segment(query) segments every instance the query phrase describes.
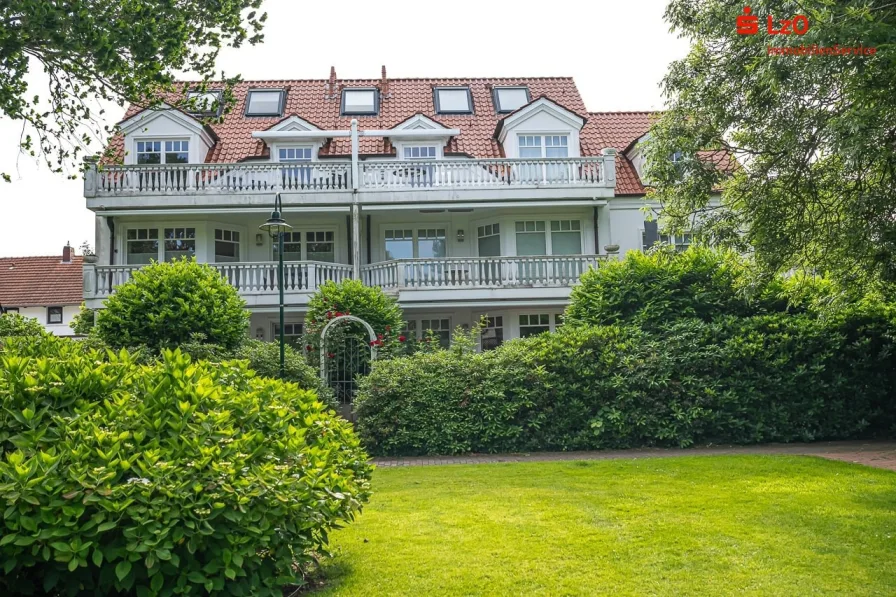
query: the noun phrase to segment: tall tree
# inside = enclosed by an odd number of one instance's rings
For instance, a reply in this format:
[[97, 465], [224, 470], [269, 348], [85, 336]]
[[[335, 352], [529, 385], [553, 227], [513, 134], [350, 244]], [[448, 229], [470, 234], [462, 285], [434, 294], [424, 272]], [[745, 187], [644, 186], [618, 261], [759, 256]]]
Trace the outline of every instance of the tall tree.
[[[754, 250], [758, 261], [768, 273], [802, 266], [838, 275], [851, 282], [896, 282], [896, 50], [896, 4], [891, 0], [756, 0], [746, 8], [744, 0], [671, 0], [665, 15], [673, 30], [692, 41], [688, 57], [673, 63], [662, 84], [669, 108], [653, 128], [647, 149], [653, 196], [662, 202], [671, 228], [682, 228], [701, 220], [704, 232], [715, 241]], [[716, 168], [702, 150], [728, 148], [742, 165], [733, 171]], [[754, 34], [748, 25], [738, 32], [738, 17], [758, 17]], [[722, 206], [713, 206], [709, 198], [721, 189]], [[775, 33], [785, 28], [784, 20], [791, 20], [790, 33]], [[668, 159], [675, 152], [682, 152], [683, 160]]]
[[[228, 102], [233, 81], [215, 72], [215, 62], [221, 47], [260, 43], [266, 14], [257, 14], [262, 0], [0, 0], [0, 114], [22, 123], [21, 150], [44, 161], [55, 173], [77, 164], [93, 138], [101, 138], [110, 131], [103, 123], [100, 102], [133, 103], [151, 107], [172, 90], [176, 74], [200, 79], [199, 87], [218, 77], [225, 83], [224, 101]], [[30, 70], [43, 67], [48, 87], [29, 91], [28, 78]], [[7, 182], [10, 175], [0, 172]]]

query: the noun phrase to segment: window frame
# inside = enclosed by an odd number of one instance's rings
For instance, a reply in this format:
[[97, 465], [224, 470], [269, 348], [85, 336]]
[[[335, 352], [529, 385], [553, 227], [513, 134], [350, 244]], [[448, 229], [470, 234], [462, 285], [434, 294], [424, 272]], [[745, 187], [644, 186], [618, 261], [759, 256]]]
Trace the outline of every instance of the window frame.
[[[505, 114], [513, 112], [524, 106], [529, 104], [532, 100], [530, 91], [527, 85], [510, 85], [506, 86], [496, 86], [492, 88], [493, 103], [497, 114]], [[525, 90], [526, 96], [526, 101], [522, 104], [512, 109], [506, 109], [501, 107], [500, 100], [500, 91], [505, 90], [517, 90], [519, 89]]]
[[[64, 306], [47, 306], [46, 316], [47, 318], [47, 325], [59, 325], [63, 324], [64, 320]], [[59, 321], [52, 321], [54, 311], [58, 310]]]
[[[554, 216], [534, 216], [522, 214], [516, 216], [511, 220], [512, 228], [511, 233], [513, 237], [513, 256], [519, 256], [517, 241], [517, 234], [536, 234], [543, 231], [545, 238], [545, 256], [585, 255], [586, 235], [586, 221], [580, 216], [561, 214]], [[555, 255], [554, 251], [553, 232], [579, 232], [580, 240], [579, 253]], [[551, 226], [552, 222], [579, 222], [578, 230], [567, 230], [553, 231]], [[525, 228], [525, 222], [535, 222], [537, 227], [538, 222], [544, 223], [544, 231], [535, 230], [531, 231], [525, 230], [517, 231], [517, 223], [523, 223]]]
[[18, 307], [5, 307], [2, 309], [2, 313], [20, 313], [20, 308]]
[[[571, 155], [571, 139], [572, 135], [568, 132], [519, 132], [517, 135], [517, 154], [520, 159], [568, 159]], [[547, 157], [548, 147], [552, 148], [557, 147], [565, 147], [567, 155], [556, 157]], [[541, 154], [539, 157], [522, 157], [523, 149], [528, 149], [538, 147]], [[540, 138], [540, 142], [538, 146], [523, 145], [521, 140], [524, 137]], [[547, 138], [559, 137], [567, 139], [565, 145], [547, 145]]]
[[[315, 158], [315, 146], [311, 144], [277, 144], [275, 152], [273, 152], [276, 162], [280, 163], [297, 164], [301, 164], [313, 162]], [[292, 159], [288, 158], [284, 159], [280, 157], [280, 152], [284, 151], [288, 152], [290, 150], [302, 150], [303, 152], [307, 151], [310, 157], [307, 159]]]
[[[167, 153], [183, 153], [179, 151], [166, 151], [166, 143], [172, 142], [187, 143], [187, 164], [191, 163], [191, 149], [193, 145], [193, 138], [189, 137], [175, 136], [154, 136], [152, 137], [137, 137], [133, 139], [133, 153], [134, 165], [145, 166], [150, 167], [164, 165], [169, 165], [166, 159]], [[144, 153], [156, 153], [154, 152], [139, 151], [139, 143], [160, 143], [160, 162], [157, 164], [140, 164], [139, 159], [139, 154]], [[172, 164], [185, 164], [181, 162], [175, 162]]]
[[[659, 233], [659, 239], [656, 244], [670, 245], [674, 248], [676, 252], [685, 252], [690, 246], [694, 244], [694, 233], [691, 229], [678, 234]], [[644, 253], [653, 247], [646, 247], [646, 232], [644, 228], [639, 228], [641, 240], [640, 249]], [[687, 243], [683, 242], [685, 235], [690, 237]]]
[[[400, 153], [399, 154], [399, 159], [403, 161], [415, 161], [430, 160], [430, 161], [439, 160], [440, 156], [439, 146], [434, 144], [424, 143], [418, 144], [402, 144]], [[413, 151], [414, 148], [432, 150], [433, 156], [420, 157], [406, 156], [405, 152], [409, 150]]]
[[[453, 114], [474, 114], [473, 97], [469, 86], [438, 86], [433, 88], [433, 99], [435, 112], [438, 114], [452, 115]], [[466, 91], [468, 108], [465, 110], [447, 110], [441, 108], [439, 94], [440, 91]]]
[[[379, 114], [380, 104], [380, 95], [379, 90], [375, 87], [358, 87], [348, 88], [349, 87], [342, 89], [340, 105], [340, 116], [376, 116]], [[363, 91], [373, 91], [373, 102], [372, 111], [346, 111], [346, 94], [350, 92], [360, 92]]]
[[[546, 328], [539, 332], [528, 335], [537, 335], [542, 333], [554, 331], [553, 314], [550, 312], [532, 312], [528, 311], [517, 314], [517, 333], [519, 338], [529, 337], [523, 335], [523, 328]], [[538, 323], [532, 325], [531, 320], [532, 317], [538, 317]], [[527, 323], [524, 325], [522, 321], [523, 317], [527, 318]]]
[[[278, 88], [250, 88], [247, 92], [245, 102], [244, 113], [244, 117], [253, 118], [262, 118], [281, 117], [284, 111], [286, 95], [286, 90]], [[250, 113], [251, 97], [253, 92], [278, 92], [279, 96], [278, 111], [275, 113]]]
[[[298, 235], [300, 247], [300, 258], [297, 262], [308, 262], [308, 246], [307, 233], [331, 233], [333, 236], [333, 248], [334, 264], [339, 264], [339, 241], [338, 230], [334, 227], [315, 227], [313, 228], [305, 227], [293, 229], [286, 234]], [[278, 244], [275, 239], [271, 244], [271, 248], [270, 253], [272, 261], [277, 261], [278, 257], [276, 253], [278, 249]], [[292, 240], [292, 235], [289, 241], [284, 240], [284, 245], [288, 244], [295, 244], [296, 241]]]
[[[304, 323], [296, 321], [284, 321], [284, 343], [298, 349], [301, 345], [304, 332]], [[271, 337], [273, 343], [279, 339], [279, 321], [271, 321]], [[298, 333], [295, 332], [298, 325]], [[296, 340], [290, 341], [290, 337]]]
[[[380, 234], [381, 246], [383, 261], [389, 261], [403, 259], [421, 259], [419, 256], [419, 230], [445, 230], [445, 257], [424, 257], [423, 259], [441, 259], [450, 257], [451, 236], [453, 231], [447, 223], [440, 222], [438, 223], [433, 223], [407, 223], [385, 224], [381, 225]], [[412, 257], [408, 258], [399, 258], [390, 260], [387, 255], [386, 240], [386, 232], [396, 230], [405, 231], [411, 229]]]
[[[125, 265], [135, 265], [139, 266], [148, 264], [129, 263], [129, 258], [130, 254], [129, 249], [129, 243], [134, 241], [138, 242], [142, 241], [147, 242], [152, 241], [156, 241], [156, 257], [154, 261], [158, 262], [162, 261], [160, 257], [162, 244], [158, 225], [153, 225], [149, 226], [139, 226], [127, 227], [123, 232], [122, 236], [123, 252]], [[143, 239], [139, 238], [139, 231], [147, 230], [147, 238]], [[132, 230], [137, 238], [129, 239], [128, 236]], [[155, 231], [155, 238], [149, 238], [150, 231]]]
[[[486, 325], [482, 327], [479, 336], [479, 351], [484, 352], [487, 350], [493, 350], [503, 344], [508, 338], [510, 331], [506, 315], [502, 313], [497, 314], [483, 314], [482, 316], [486, 321]], [[483, 345], [483, 337], [485, 330], [493, 330], [500, 330], [500, 338], [496, 337], [497, 343], [493, 347], [485, 348]], [[494, 320], [495, 325], [488, 325], [490, 320]], [[501, 320], [499, 325], [496, 324]]]
[[[243, 254], [242, 243], [242, 239], [244, 235], [244, 231], [235, 227], [227, 226], [220, 226], [213, 223], [212, 234], [212, 251], [213, 263], [241, 263]], [[231, 262], [218, 260], [217, 242], [232, 244], [236, 246], [237, 260]], [[225, 232], [231, 233], [231, 238], [229, 241], [223, 237]], [[237, 240], [232, 240], [235, 233], [237, 236]], [[221, 239], [216, 238], [221, 231]]]

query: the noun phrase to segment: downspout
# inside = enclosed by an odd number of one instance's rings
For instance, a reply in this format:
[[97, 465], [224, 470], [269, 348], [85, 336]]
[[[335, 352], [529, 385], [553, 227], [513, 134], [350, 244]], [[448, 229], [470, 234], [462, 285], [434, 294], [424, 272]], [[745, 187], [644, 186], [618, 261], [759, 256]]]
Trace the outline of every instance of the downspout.
[[114, 224], [113, 217], [107, 217], [106, 222], [110, 232], [110, 246], [109, 265], [115, 265], [115, 260], [114, 258], [115, 254], [115, 228]]
[[360, 255], [360, 215], [359, 190], [359, 145], [358, 120], [353, 118], [351, 122], [352, 180], [351, 232], [352, 242], [352, 254], [353, 278], [357, 280], [361, 280], [360, 269], [361, 264]]
[[598, 206], [593, 206], [593, 216], [594, 238], [594, 249], [595, 255], [600, 255], [599, 228], [599, 217]]

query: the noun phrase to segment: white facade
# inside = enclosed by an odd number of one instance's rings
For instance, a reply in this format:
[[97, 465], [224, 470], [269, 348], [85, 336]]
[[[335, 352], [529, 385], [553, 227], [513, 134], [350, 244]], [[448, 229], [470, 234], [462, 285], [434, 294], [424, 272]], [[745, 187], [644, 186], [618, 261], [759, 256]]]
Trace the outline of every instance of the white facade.
[[[542, 97], [502, 119], [496, 137], [505, 159], [479, 159], [445, 154], [446, 143], [461, 132], [419, 114], [388, 130], [365, 130], [354, 123], [350, 129], [323, 130], [295, 115], [277, 125], [251, 134], [270, 149], [268, 159], [232, 164], [204, 163], [216, 139], [211, 131], [183, 113], [172, 110], [144, 112], [123, 123], [125, 157], [123, 166], [92, 169], [84, 180], [87, 206], [97, 213], [96, 240], [98, 263], [84, 265], [85, 302], [95, 308], [141, 264], [186, 255], [213, 265], [238, 288], [252, 312], [249, 335], [272, 340], [277, 309], [276, 256], [272, 240], [258, 229], [268, 216], [276, 194], [282, 196], [284, 217], [293, 227], [286, 244], [287, 266], [285, 293], [288, 323], [301, 323], [308, 299], [321, 282], [355, 277], [395, 295], [419, 335], [423, 327], [471, 325], [485, 315], [502, 324], [490, 333], [507, 339], [555, 327], [579, 275], [608, 257], [606, 247], [618, 244], [620, 253], [641, 249], [645, 218], [643, 197], [616, 197], [616, 150], [608, 147], [597, 156], [582, 157], [580, 139], [584, 118]], [[360, 156], [359, 143], [365, 137], [387, 138], [395, 149], [394, 158]], [[329, 140], [350, 139], [353, 155], [337, 159], [320, 157], [321, 147]]]
[[39, 322], [47, 332], [59, 336], [74, 336], [75, 334], [70, 326], [73, 318], [79, 311], [79, 305], [52, 305], [53, 308], [62, 310], [62, 318], [60, 323], [51, 323], [51, 319], [55, 317], [56, 310], [51, 316], [50, 309], [51, 306], [41, 306], [19, 307], [10, 310], [18, 313], [24, 317], [30, 318]]

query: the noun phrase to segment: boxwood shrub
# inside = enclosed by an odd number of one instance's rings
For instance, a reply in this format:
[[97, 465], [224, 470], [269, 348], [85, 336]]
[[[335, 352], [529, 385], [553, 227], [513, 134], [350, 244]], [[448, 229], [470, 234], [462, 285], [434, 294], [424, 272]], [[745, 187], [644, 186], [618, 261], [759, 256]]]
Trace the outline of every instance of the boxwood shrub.
[[349, 425], [325, 409], [313, 393], [281, 381], [253, 376], [243, 361], [211, 364], [193, 361], [179, 351], [165, 351], [158, 362], [137, 366], [126, 352], [104, 356], [64, 339], [46, 338], [41, 340], [9, 339], [0, 355], [0, 496], [4, 509], [0, 530], [0, 594], [85, 594], [282, 595], [282, 585], [301, 583], [301, 567], [326, 546], [329, 530], [352, 518], [369, 496], [370, 465]]
[[359, 434], [372, 452], [379, 454], [431, 454], [679, 446], [709, 443], [741, 443], [843, 439], [885, 434], [892, 429], [896, 418], [894, 340], [888, 319], [879, 313], [856, 310], [840, 317], [823, 318], [781, 313], [751, 317], [720, 316], [708, 322], [698, 318], [680, 319], [658, 331], [635, 326], [562, 326], [561, 331], [509, 342], [482, 355], [442, 351], [375, 363], [373, 373], [362, 381], [357, 407]]

